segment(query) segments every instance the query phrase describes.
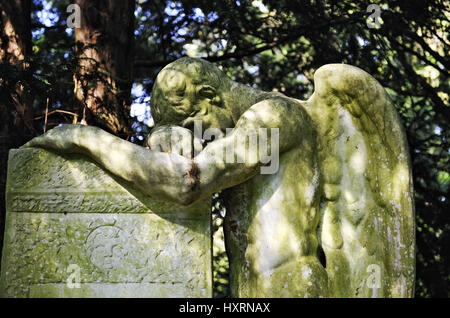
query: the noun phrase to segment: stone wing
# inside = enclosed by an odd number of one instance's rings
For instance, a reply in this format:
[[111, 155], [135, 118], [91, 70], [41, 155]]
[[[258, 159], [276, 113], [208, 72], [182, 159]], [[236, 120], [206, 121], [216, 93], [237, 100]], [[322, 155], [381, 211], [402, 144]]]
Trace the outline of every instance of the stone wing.
[[405, 133], [395, 109], [385, 90], [372, 76], [358, 68], [343, 64], [330, 64], [319, 68], [314, 75], [315, 92], [304, 105], [317, 126], [318, 136], [318, 154], [321, 165], [322, 183], [321, 218], [318, 230], [319, 240], [326, 257], [326, 269], [329, 277], [331, 294], [336, 297], [412, 297], [414, 292], [415, 262], [415, 245], [414, 208], [411, 166]]

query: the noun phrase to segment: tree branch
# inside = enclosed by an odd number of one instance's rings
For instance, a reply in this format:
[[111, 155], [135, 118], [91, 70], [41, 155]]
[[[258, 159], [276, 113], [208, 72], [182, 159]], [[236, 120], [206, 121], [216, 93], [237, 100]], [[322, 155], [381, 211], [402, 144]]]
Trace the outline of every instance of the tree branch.
[[[233, 58], [238, 59], [254, 55], [276, 47], [298, 38], [308, 32], [312, 29], [317, 30], [330, 27], [332, 25], [336, 25], [346, 23], [356, 23], [364, 16], [360, 14], [354, 14], [353, 16], [340, 18], [319, 24], [298, 26], [295, 31], [298, 31], [287, 35], [277, 41], [271, 42], [259, 47], [255, 47], [248, 49], [238, 50], [218, 56], [209, 56], [202, 59], [212, 62], [216, 62], [226, 60]], [[154, 68], [161, 67], [173, 62], [175, 58], [157, 61], [147, 60], [135, 60], [133, 66], [139, 68], [139, 67]]]

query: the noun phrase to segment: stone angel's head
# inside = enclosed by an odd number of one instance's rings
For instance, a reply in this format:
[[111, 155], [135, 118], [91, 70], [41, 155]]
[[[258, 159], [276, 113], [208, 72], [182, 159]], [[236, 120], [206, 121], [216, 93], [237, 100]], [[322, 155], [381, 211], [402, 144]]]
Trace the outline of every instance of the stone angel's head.
[[156, 79], [153, 89], [150, 105], [152, 115], [156, 125], [177, 125], [192, 129], [196, 120], [201, 120], [203, 130], [212, 127], [221, 129], [230, 128], [234, 126], [230, 111], [226, 107], [225, 95], [230, 89], [232, 81], [217, 67], [211, 63], [201, 59], [183, 57], [167, 65], [161, 70]]

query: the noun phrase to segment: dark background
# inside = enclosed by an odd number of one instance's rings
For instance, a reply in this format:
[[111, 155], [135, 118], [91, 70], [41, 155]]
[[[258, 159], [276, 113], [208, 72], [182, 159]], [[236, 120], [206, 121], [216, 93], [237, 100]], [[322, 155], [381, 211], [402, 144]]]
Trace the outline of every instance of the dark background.
[[[450, 5], [448, 1], [411, 0], [405, 1], [304, 1], [282, 0], [236, 1], [198, 0], [173, 1], [153, 0], [132, 1], [76, 0], [81, 9], [81, 28], [68, 28], [72, 12], [68, 6], [72, 1], [58, 0], [52, 1], [2, 0], [0, 23], [0, 236], [3, 240], [5, 208], [4, 197], [8, 149], [19, 147], [30, 139], [61, 123], [85, 123], [98, 126], [132, 142], [140, 143], [151, 128], [149, 101], [154, 78], [162, 66], [184, 55], [204, 58], [219, 65], [234, 80], [265, 90], [276, 90], [295, 98], [306, 99], [313, 93], [313, 74], [316, 69], [327, 63], [345, 63], [357, 66], [371, 74], [386, 88], [396, 107], [406, 130], [413, 164], [417, 233], [417, 266], [416, 297], [450, 297], [450, 287], [449, 131], [450, 110], [449, 105], [449, 31]], [[213, 210], [214, 232], [214, 280], [216, 297], [228, 296], [228, 263], [223, 249], [222, 220], [225, 212], [220, 194], [215, 194]], [[372, 3], [380, 7], [379, 28], [373, 19], [377, 12], [366, 8]]]

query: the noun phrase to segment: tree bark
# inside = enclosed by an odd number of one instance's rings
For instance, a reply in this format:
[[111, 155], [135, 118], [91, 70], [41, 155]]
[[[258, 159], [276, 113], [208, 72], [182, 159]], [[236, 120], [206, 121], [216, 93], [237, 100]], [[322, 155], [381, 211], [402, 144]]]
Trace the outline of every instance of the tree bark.
[[75, 0], [75, 4], [79, 5], [81, 13], [80, 28], [75, 28], [75, 36], [78, 64], [74, 76], [75, 94], [82, 111], [82, 116], [87, 122], [101, 127], [121, 137], [128, 137], [131, 133], [131, 126], [130, 109], [131, 101], [132, 69], [134, 38], [134, 17], [135, 1], [131, 0], [116, 1], [112, 0], [100, 0], [96, 1], [84, 0]]
[[0, 4], [0, 114], [0, 231], [0, 252], [3, 245], [3, 234], [5, 211], [5, 192], [8, 154], [10, 149], [19, 147], [35, 135], [33, 124], [33, 96], [29, 85], [31, 78], [30, 62], [31, 52], [31, 0], [3, 0]]

